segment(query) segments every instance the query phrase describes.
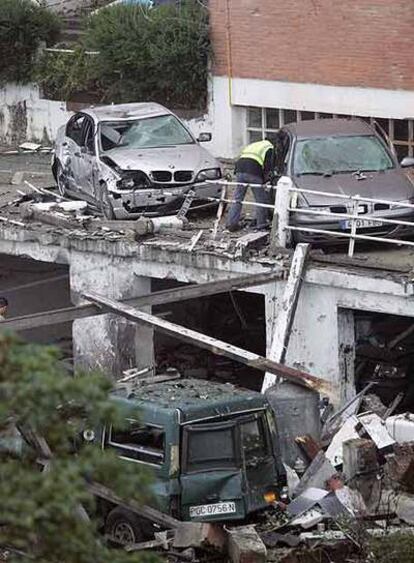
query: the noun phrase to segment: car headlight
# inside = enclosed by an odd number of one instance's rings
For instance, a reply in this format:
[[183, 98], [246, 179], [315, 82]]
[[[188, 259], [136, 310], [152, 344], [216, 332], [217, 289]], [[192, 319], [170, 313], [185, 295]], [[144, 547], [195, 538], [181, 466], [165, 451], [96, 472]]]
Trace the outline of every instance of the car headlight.
[[200, 181], [211, 180], [220, 179], [222, 175], [221, 173], [221, 169], [219, 168], [209, 168], [211, 169], [206, 169], [199, 172], [196, 178], [196, 181]]
[[122, 189], [130, 189], [134, 188], [135, 182], [133, 178], [124, 178], [119, 181], [118, 180], [117, 186]]

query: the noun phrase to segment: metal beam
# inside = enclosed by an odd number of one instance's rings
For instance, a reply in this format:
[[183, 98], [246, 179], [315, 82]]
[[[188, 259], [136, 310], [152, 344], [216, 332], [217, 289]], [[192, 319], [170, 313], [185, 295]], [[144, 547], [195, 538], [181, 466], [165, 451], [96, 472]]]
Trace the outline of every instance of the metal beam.
[[[297, 244], [292, 260], [288, 279], [284, 289], [282, 300], [278, 307], [278, 313], [276, 317], [271, 346], [268, 356], [273, 361], [284, 364], [292, 327], [297, 307], [300, 291], [302, 285], [306, 261], [309, 253], [310, 248], [310, 244]], [[270, 387], [276, 383], [277, 377], [272, 373], [266, 373], [263, 381], [262, 394]]]
[[[141, 307], [166, 304], [245, 288], [263, 285], [282, 278], [284, 273], [279, 270], [267, 273], [256, 274], [218, 281], [159, 291], [123, 301], [123, 302], [132, 306]], [[19, 331], [58, 324], [105, 313], [100, 308], [93, 304], [85, 304], [83, 305], [70, 307], [13, 318], [2, 322], [1, 329]]]
[[285, 366], [263, 357], [222, 341], [138, 310], [130, 306], [108, 298], [90, 292], [82, 294], [85, 298], [103, 307], [106, 312], [112, 312], [120, 315], [133, 322], [137, 322], [188, 343], [208, 350], [216, 354], [224, 356], [258, 370], [267, 371], [292, 382], [327, 395], [331, 395], [331, 388], [329, 382], [296, 369]]

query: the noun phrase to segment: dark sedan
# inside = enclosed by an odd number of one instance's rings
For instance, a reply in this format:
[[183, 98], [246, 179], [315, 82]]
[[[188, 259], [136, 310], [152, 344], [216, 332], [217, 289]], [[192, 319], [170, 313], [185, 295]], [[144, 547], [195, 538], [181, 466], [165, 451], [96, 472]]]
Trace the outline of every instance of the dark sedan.
[[[289, 176], [296, 188], [323, 192], [318, 194], [308, 193], [293, 193], [291, 207], [341, 214], [358, 214], [361, 218], [357, 223], [357, 232], [397, 238], [414, 232], [414, 228], [375, 221], [366, 217], [370, 215], [380, 218], [414, 221], [414, 209], [393, 206], [392, 202], [414, 203], [414, 184], [402, 168], [414, 165], [414, 158], [406, 158], [399, 164], [392, 148], [384, 137], [362, 119], [319, 119], [286, 125], [279, 131], [277, 145], [277, 172]], [[292, 212], [290, 222], [292, 226], [316, 229], [349, 232], [351, 228], [350, 218], [340, 218], [296, 212]], [[333, 240], [327, 234], [302, 231], [294, 231], [294, 240], [299, 241], [319, 241]], [[346, 197], [352, 195], [381, 200], [381, 202], [360, 202], [355, 210], [354, 202]], [[328, 192], [345, 197], [334, 198], [323, 194]]]

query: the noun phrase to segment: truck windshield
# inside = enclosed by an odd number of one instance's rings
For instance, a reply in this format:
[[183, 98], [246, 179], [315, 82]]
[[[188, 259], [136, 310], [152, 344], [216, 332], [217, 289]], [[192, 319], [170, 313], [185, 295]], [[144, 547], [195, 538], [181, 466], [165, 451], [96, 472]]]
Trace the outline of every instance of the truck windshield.
[[174, 115], [164, 115], [154, 117], [141, 119], [113, 122], [102, 122], [99, 127], [101, 148], [104, 152], [118, 147], [122, 147], [130, 149], [136, 149], [157, 148], [189, 144], [193, 144], [194, 141], [189, 132]]
[[188, 429], [187, 456], [187, 470], [192, 472], [200, 470], [236, 467], [235, 429], [234, 425], [219, 426], [212, 424], [198, 427], [194, 426]]
[[294, 156], [294, 176], [342, 173], [360, 171], [381, 171], [395, 167], [393, 161], [380, 141], [374, 136], [334, 136], [322, 138], [301, 140], [297, 143]]

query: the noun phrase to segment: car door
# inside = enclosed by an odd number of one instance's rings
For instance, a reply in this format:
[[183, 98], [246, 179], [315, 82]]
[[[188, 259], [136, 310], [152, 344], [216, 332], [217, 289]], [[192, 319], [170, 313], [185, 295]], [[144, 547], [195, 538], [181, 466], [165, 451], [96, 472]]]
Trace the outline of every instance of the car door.
[[82, 126], [80, 150], [75, 151], [76, 165], [79, 185], [81, 188], [82, 192], [91, 197], [94, 197], [94, 177], [97, 171], [96, 149], [95, 136], [95, 125], [92, 119], [88, 116], [86, 116], [83, 122]]
[[142, 423], [133, 418], [127, 418], [120, 428], [110, 427], [105, 429], [105, 437], [104, 446], [114, 450], [121, 459], [131, 463], [135, 463], [147, 468], [152, 475], [152, 482], [151, 487], [154, 496], [149, 502], [164, 512], [168, 512], [170, 507], [170, 497], [168, 471], [168, 457], [166, 453], [167, 446], [165, 428], [159, 425]]
[[268, 426], [266, 417], [264, 413], [249, 415], [240, 420], [241, 440], [243, 464], [245, 475], [245, 481], [246, 491], [245, 500], [247, 513], [251, 513], [267, 506], [265, 495], [269, 488], [276, 487], [278, 480], [278, 475]]
[[86, 115], [82, 113], [77, 113], [69, 121], [66, 127], [66, 132], [65, 139], [63, 143], [64, 151], [63, 165], [67, 176], [67, 181], [69, 189], [76, 192], [82, 191], [81, 180], [81, 162], [80, 158], [81, 154], [82, 141], [84, 130], [83, 128], [86, 117]]
[[243, 491], [244, 485], [237, 424], [232, 422], [206, 423], [198, 423], [183, 427], [182, 471], [180, 479], [181, 485], [181, 519], [186, 520], [204, 521], [244, 519], [245, 515], [245, 507]]

